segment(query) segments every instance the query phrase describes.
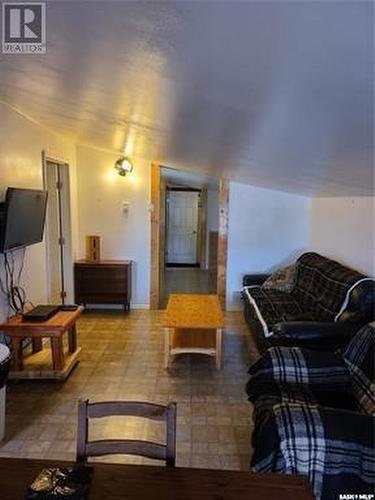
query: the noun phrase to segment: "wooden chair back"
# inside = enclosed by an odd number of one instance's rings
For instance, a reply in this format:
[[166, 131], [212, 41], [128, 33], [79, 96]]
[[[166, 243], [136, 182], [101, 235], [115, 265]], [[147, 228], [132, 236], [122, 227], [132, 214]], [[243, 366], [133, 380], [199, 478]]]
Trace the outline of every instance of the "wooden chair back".
[[[164, 406], [146, 402], [128, 402], [122, 401], [90, 403], [89, 400], [81, 400], [78, 404], [77, 461], [80, 462], [86, 462], [87, 458], [91, 457], [115, 454], [123, 454], [136, 455], [154, 459], [164, 460], [168, 466], [175, 466], [176, 444], [176, 403], [171, 403], [167, 406]], [[134, 416], [141, 417], [157, 421], [164, 421], [166, 424], [166, 444], [161, 444], [148, 441], [144, 441], [131, 439], [109, 439], [94, 441], [88, 441], [89, 418], [101, 418], [110, 416]]]

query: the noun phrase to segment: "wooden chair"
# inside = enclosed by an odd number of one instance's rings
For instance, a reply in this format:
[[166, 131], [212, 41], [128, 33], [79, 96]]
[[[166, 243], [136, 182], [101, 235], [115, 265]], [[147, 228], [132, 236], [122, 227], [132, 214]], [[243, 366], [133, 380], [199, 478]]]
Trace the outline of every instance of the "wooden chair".
[[[88, 457], [101, 456], [115, 454], [126, 454], [142, 456], [154, 459], [165, 460], [167, 466], [175, 466], [176, 444], [176, 403], [171, 403], [167, 406], [144, 402], [124, 402], [120, 401], [108, 402], [89, 403], [89, 399], [78, 403], [77, 462], [86, 462]], [[111, 416], [135, 416], [142, 417], [158, 421], [165, 421], [166, 425], [166, 445], [147, 441], [136, 440], [130, 439], [108, 439], [88, 442], [88, 427], [90, 418], [101, 418]]]

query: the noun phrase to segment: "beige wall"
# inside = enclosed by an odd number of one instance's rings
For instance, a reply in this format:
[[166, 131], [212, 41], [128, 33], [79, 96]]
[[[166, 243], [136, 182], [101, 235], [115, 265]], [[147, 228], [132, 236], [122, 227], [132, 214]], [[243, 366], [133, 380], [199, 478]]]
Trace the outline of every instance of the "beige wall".
[[[134, 159], [134, 173], [129, 177], [122, 178], [114, 171], [114, 164], [120, 155], [97, 150], [86, 146], [79, 146], [77, 150], [78, 178], [79, 236], [79, 253], [82, 259], [85, 255], [85, 235], [100, 235], [102, 243], [102, 258], [113, 259], [134, 259], [133, 274], [132, 307], [147, 307], [149, 303], [150, 257], [150, 215], [149, 211], [150, 195], [150, 162], [142, 159]], [[123, 202], [129, 202], [129, 210], [124, 213], [123, 208]]]
[[338, 260], [357, 269], [371, 276], [375, 276], [375, 197], [362, 197], [348, 198], [336, 197], [334, 198], [313, 198], [311, 202], [310, 245], [311, 249]]
[[[72, 184], [71, 188], [73, 223], [73, 241], [76, 241], [78, 231], [77, 226], [75, 184], [75, 147], [73, 143], [54, 134], [19, 114], [19, 113], [0, 103], [0, 199], [3, 200], [7, 187], [43, 188], [43, 174], [41, 157], [42, 149], [46, 150], [47, 155], [69, 162], [71, 169], [71, 178]], [[47, 299], [46, 255], [45, 242], [30, 246], [26, 250], [25, 266], [21, 285], [25, 287], [28, 299], [35, 303], [45, 303]], [[3, 294], [0, 294], [0, 321], [4, 320], [9, 312]], [[3, 256], [0, 255], [0, 272], [3, 273]], [[16, 261], [19, 261], [19, 252], [16, 256]]]

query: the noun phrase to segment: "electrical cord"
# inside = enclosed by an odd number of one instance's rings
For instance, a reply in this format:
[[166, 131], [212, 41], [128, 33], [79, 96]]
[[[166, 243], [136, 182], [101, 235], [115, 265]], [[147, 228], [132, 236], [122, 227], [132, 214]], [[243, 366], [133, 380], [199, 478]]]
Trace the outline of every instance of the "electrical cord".
[[4, 254], [5, 283], [0, 276], [0, 287], [7, 299], [8, 305], [14, 314], [21, 314], [24, 312], [26, 304], [28, 303], [26, 293], [23, 287], [19, 285], [24, 266], [25, 256], [25, 249], [22, 249], [21, 261], [19, 267], [18, 272], [16, 272], [16, 265], [14, 256], [14, 252]]

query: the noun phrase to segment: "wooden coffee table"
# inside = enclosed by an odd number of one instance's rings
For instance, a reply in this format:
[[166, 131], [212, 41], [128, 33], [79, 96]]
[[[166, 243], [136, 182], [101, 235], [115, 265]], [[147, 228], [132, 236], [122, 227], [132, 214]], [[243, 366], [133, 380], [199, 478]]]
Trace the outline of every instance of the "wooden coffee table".
[[219, 297], [215, 295], [171, 294], [169, 300], [165, 315], [163, 324], [165, 328], [165, 368], [168, 368], [171, 356], [183, 353], [196, 353], [203, 354], [215, 357], [216, 361], [216, 367], [220, 370], [222, 361], [222, 330], [224, 323], [223, 316], [220, 305]]
[[[5, 332], [11, 339], [12, 345], [12, 361], [9, 375], [9, 379], [52, 379], [65, 380], [77, 362], [81, 348], [77, 346], [76, 323], [84, 308], [80, 306], [74, 311], [60, 311], [44, 322], [25, 321], [19, 316], [14, 316], [0, 326], [0, 330]], [[25, 338], [32, 338], [32, 353], [24, 357], [21, 341]], [[50, 338], [51, 349], [44, 348], [42, 338]], [[68, 347], [64, 349], [63, 337], [66, 332], [68, 336]]]

